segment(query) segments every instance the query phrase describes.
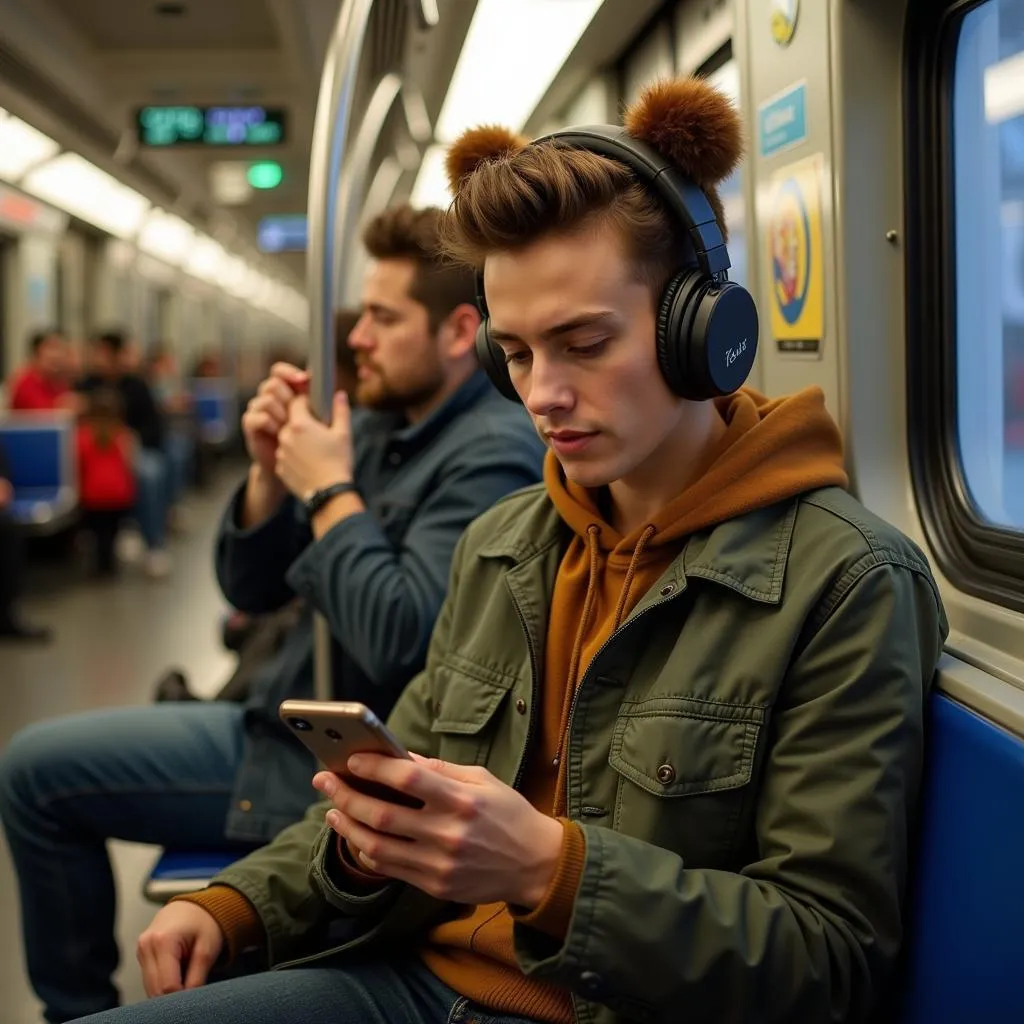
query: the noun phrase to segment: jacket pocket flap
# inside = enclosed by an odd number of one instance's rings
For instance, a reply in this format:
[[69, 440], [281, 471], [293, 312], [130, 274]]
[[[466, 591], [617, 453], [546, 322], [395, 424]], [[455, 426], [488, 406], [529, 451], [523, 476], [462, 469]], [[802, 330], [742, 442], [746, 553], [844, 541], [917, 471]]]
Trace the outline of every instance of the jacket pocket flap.
[[465, 735], [476, 735], [485, 727], [495, 714], [502, 700], [508, 693], [509, 687], [471, 677], [443, 668], [438, 672], [440, 697], [438, 709], [430, 728], [433, 733]]
[[656, 796], [679, 797], [735, 789], [747, 784], [751, 779], [758, 735], [765, 718], [765, 709], [759, 706], [726, 705], [687, 697], [667, 697], [644, 701], [623, 703], [614, 727], [608, 762], [619, 774]]

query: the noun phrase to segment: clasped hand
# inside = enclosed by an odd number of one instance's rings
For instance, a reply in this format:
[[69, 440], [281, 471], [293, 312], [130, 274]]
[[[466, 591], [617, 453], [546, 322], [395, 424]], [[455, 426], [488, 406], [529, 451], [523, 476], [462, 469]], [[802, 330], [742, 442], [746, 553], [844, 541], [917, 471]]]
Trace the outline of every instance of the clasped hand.
[[410, 884], [438, 899], [475, 905], [501, 901], [528, 909], [537, 908], [553, 877], [563, 841], [560, 822], [534, 809], [524, 797], [481, 767], [466, 767], [413, 755], [412, 761], [373, 754], [357, 754], [347, 762], [352, 775], [388, 786], [423, 801], [423, 808], [411, 808], [360, 793], [334, 773], [320, 772], [313, 785], [335, 805], [326, 815], [327, 824], [348, 843], [349, 851], [364, 869]]

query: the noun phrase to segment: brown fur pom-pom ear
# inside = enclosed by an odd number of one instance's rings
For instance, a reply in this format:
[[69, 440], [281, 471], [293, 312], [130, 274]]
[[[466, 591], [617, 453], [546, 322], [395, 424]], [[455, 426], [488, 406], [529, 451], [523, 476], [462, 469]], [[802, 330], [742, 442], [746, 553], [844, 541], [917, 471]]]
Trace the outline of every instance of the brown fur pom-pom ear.
[[526, 138], [502, 126], [490, 125], [466, 130], [449, 148], [446, 155], [445, 165], [451, 193], [457, 192], [465, 178], [471, 174], [483, 163], [498, 159], [518, 152], [529, 143]]
[[712, 184], [724, 180], [738, 164], [743, 152], [743, 129], [739, 114], [727, 97], [702, 79], [688, 77], [660, 81], [648, 86], [626, 112], [624, 122], [628, 134], [648, 144], [679, 167], [685, 174], [699, 184]]

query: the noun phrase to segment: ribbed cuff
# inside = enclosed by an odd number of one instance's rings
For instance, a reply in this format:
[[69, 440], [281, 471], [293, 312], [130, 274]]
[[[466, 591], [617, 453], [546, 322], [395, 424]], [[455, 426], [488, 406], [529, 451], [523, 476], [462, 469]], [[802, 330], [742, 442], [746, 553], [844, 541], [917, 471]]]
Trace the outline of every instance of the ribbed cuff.
[[558, 819], [563, 828], [563, 842], [553, 877], [539, 905], [529, 913], [510, 906], [510, 912], [515, 923], [535, 929], [559, 941], [564, 940], [569, 927], [578, 887], [583, 871], [586, 849], [583, 831], [576, 823], [564, 818]]
[[267, 937], [262, 921], [251, 903], [238, 890], [222, 885], [215, 885], [198, 892], [175, 897], [168, 902], [191, 902], [201, 907], [215, 919], [225, 937], [229, 961], [234, 963], [242, 951], [255, 947], [265, 949], [267, 945]]
[[368, 887], [379, 887], [380, 884], [389, 882], [391, 880], [386, 876], [363, 867], [358, 859], [358, 850], [350, 845], [343, 837], [338, 836], [336, 840], [336, 850], [340, 864], [343, 870], [355, 880]]

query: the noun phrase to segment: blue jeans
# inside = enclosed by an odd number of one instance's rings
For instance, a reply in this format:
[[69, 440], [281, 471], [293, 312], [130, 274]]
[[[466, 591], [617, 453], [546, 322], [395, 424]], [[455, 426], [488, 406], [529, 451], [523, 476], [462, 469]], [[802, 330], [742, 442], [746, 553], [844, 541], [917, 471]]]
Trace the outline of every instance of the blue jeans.
[[167, 457], [160, 451], [140, 447], [137, 452], [134, 466], [137, 488], [135, 514], [148, 551], [160, 550], [165, 547], [167, 514], [169, 509], [170, 479]]
[[167, 996], [87, 1018], [78, 1024], [531, 1024], [526, 1018], [492, 1013], [475, 1006], [438, 980], [418, 961], [359, 963], [337, 968], [309, 968], [257, 974]]
[[242, 706], [233, 704], [172, 704], [105, 710], [39, 722], [17, 733], [0, 759], [0, 813], [18, 878], [24, 947], [31, 985], [44, 1004], [46, 1019], [54, 1024], [118, 1006], [119, 999], [111, 977], [119, 962], [115, 933], [115, 885], [105, 841], [111, 838], [170, 847], [231, 848], [223, 832], [243, 748]]
[[191, 479], [194, 443], [191, 435], [173, 427], [168, 430], [164, 445], [164, 453], [166, 457], [169, 481], [167, 496], [168, 507], [173, 507], [181, 500]]

